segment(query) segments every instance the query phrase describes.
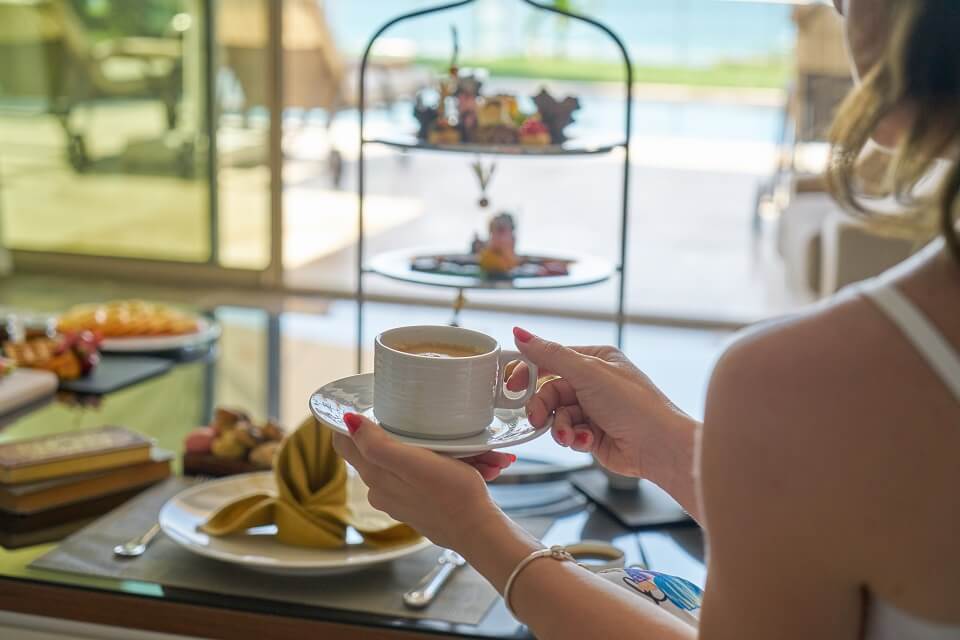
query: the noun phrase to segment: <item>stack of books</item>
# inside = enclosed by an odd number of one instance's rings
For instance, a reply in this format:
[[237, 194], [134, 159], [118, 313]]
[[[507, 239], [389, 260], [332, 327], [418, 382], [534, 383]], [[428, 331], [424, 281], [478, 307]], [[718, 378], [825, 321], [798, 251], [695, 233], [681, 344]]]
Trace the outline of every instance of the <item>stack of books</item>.
[[168, 477], [171, 472], [172, 453], [155, 448], [149, 439], [121, 427], [104, 427], [0, 443], [0, 546], [15, 548], [59, 540], [104, 514], [147, 487]]

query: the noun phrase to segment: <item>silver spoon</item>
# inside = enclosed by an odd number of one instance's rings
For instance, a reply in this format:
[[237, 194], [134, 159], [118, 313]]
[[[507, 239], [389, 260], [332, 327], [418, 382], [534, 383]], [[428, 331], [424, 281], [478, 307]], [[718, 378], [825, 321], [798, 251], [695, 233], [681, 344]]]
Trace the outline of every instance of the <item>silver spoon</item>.
[[421, 581], [415, 588], [403, 594], [403, 601], [407, 607], [415, 609], [422, 609], [430, 604], [455, 570], [466, 563], [465, 559], [456, 552], [448, 549], [439, 558], [436, 565]]
[[125, 558], [133, 558], [142, 555], [160, 531], [160, 526], [158, 522], [143, 534], [131, 540], [121, 544], [116, 545], [113, 549], [114, 556]]

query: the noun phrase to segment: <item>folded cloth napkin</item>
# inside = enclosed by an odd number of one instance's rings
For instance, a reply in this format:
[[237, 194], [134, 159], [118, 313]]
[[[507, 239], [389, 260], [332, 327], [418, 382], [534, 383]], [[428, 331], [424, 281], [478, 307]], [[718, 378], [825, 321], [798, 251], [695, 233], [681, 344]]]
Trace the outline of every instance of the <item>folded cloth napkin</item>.
[[348, 479], [345, 463], [332, 447], [332, 431], [320, 425], [311, 417], [286, 439], [276, 456], [274, 473], [277, 487], [276, 495], [264, 493], [243, 496], [219, 509], [199, 528], [210, 535], [221, 536], [269, 524], [277, 525], [277, 539], [286, 544], [319, 548], [335, 548], [344, 546], [347, 527], [352, 525], [363, 537], [365, 542], [377, 548], [414, 542], [420, 537], [413, 529], [372, 508], [366, 498], [366, 488], [358, 479]]

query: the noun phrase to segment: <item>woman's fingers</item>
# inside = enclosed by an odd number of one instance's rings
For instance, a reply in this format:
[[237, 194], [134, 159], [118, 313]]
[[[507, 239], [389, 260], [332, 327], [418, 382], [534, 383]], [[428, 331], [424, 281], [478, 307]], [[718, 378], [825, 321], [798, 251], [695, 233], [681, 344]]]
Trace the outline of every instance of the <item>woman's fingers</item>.
[[554, 422], [552, 428], [552, 433], [554, 438], [557, 443], [563, 446], [572, 446], [575, 436], [574, 429], [574, 425], [583, 422], [582, 409], [577, 405], [570, 405], [557, 408], [554, 414]]
[[529, 378], [528, 368], [525, 362], [519, 362], [512, 370], [507, 379], [506, 388], [511, 391], [517, 391], [517, 392], [526, 390]]
[[359, 414], [347, 413], [343, 418], [352, 434], [350, 440], [362, 457], [371, 465], [385, 469], [394, 475], [409, 480], [412, 484], [433, 482], [435, 467], [451, 462], [444, 457], [428, 450], [401, 443], [390, 436], [377, 424]]
[[536, 427], [543, 426], [549, 416], [561, 406], [573, 405], [577, 404], [577, 397], [572, 385], [565, 379], [554, 379], [544, 384], [527, 404], [527, 413], [532, 424]]
[[502, 473], [502, 468], [495, 466], [486, 465], [481, 463], [477, 463], [472, 465], [478, 471], [485, 481], [490, 482], [496, 479]]
[[517, 348], [524, 356], [544, 371], [550, 371], [570, 381], [576, 385], [587, 383], [590, 379], [594, 364], [592, 358], [570, 348], [542, 339], [519, 327], [515, 327], [513, 331]]
[[579, 424], [573, 428], [573, 440], [571, 446], [572, 449], [582, 452], [592, 452], [595, 440], [593, 428], [585, 424]]
[[461, 459], [462, 461], [475, 466], [479, 464], [495, 467], [502, 469], [506, 469], [517, 460], [517, 456], [513, 454], [495, 451], [490, 451], [479, 455]]
[[369, 486], [375, 484], [386, 477], [392, 477], [393, 475], [367, 460], [354, 443], [351, 438], [337, 432], [333, 437], [333, 446], [339, 455], [354, 468], [363, 480], [365, 484]]

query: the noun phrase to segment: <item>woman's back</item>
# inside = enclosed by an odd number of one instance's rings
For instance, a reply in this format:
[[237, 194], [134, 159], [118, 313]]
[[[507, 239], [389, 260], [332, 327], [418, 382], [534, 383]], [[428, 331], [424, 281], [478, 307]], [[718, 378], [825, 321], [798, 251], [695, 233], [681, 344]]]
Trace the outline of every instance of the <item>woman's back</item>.
[[[796, 511], [775, 535], [782, 538], [781, 553], [810, 555], [807, 572], [835, 571], [823, 584], [834, 580], [841, 592], [860, 602], [862, 636], [869, 640], [905, 639], [942, 640], [960, 638], [960, 613], [955, 594], [960, 593], [960, 502], [957, 498], [960, 473], [960, 268], [936, 244], [906, 265], [873, 282], [849, 290], [837, 300], [812, 313], [756, 332], [734, 346], [729, 357], [740, 361], [735, 367], [721, 363], [716, 376], [749, 368], [754, 371], [750, 394], [772, 406], [765, 436], [771, 466], [761, 462], [753, 469], [756, 511], [785, 500]], [[709, 415], [704, 440], [704, 460], [717, 459], [709, 447], [730, 448], [729, 454], [742, 457], [736, 445], [711, 436]], [[713, 482], [724, 483], [723, 477], [715, 474]], [[715, 528], [708, 511], [708, 528]]]

